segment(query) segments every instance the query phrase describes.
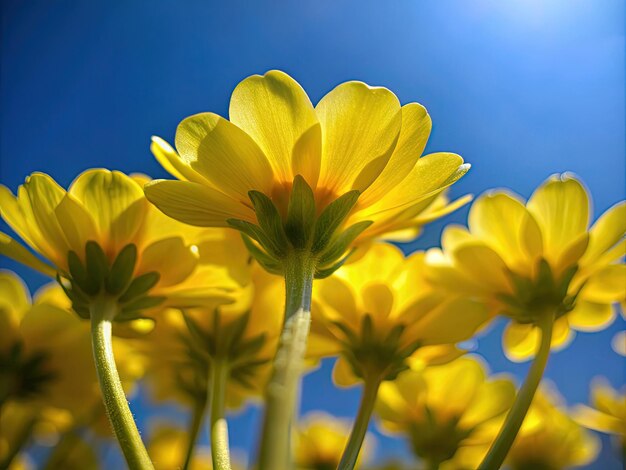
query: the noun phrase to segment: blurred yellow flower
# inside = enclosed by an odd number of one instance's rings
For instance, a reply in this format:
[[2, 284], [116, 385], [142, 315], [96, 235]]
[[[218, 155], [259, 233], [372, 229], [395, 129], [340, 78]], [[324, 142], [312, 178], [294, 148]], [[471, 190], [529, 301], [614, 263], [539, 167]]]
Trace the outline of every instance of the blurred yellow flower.
[[[90, 426], [96, 409], [101, 416], [104, 412], [93, 361], [89, 325], [83, 322], [68, 310], [68, 302], [59, 286], [49, 286], [40, 290], [32, 303], [25, 285], [14, 273], [0, 270], [0, 406], [0, 420], [5, 422], [1, 427], [12, 432], [2, 433], [4, 440], [0, 444], [4, 453], [11, 448], [11, 441], [20, 431], [31, 424], [34, 435], [60, 435], [77, 426]], [[126, 389], [130, 389], [143, 373], [143, 362], [123, 339], [115, 338], [113, 346], [117, 356], [120, 375]], [[107, 422], [107, 435], [110, 436], [110, 428]]]
[[[198, 226], [233, 226], [256, 241], [263, 249], [255, 254], [269, 269], [279, 271], [281, 262], [289, 249], [309, 248], [316, 255], [318, 271], [323, 274], [335, 264], [359, 235], [361, 240], [422, 225], [420, 216], [431, 207], [429, 218], [439, 217], [463, 204], [466, 200], [446, 206], [440, 198], [435, 205], [435, 196], [460, 178], [469, 168], [460, 156], [449, 153], [436, 153], [420, 158], [431, 129], [431, 120], [425, 109], [416, 102], [401, 106], [395, 95], [387, 89], [353, 81], [341, 84], [321, 99], [315, 108], [299, 84], [282, 71], [271, 71], [262, 76], [256, 75], [246, 78], [235, 88], [230, 102], [229, 121], [213, 113], [196, 114], [183, 120], [177, 128], [175, 140], [177, 152], [160, 138], [153, 138], [152, 151], [163, 167], [181, 181], [154, 181], [145, 187], [147, 198], [173, 218]], [[330, 244], [334, 233], [344, 225], [351, 227]]]
[[626, 457], [626, 390], [619, 391], [615, 389], [605, 380], [601, 378], [597, 378], [592, 382], [591, 399], [591, 406], [581, 405], [575, 406], [572, 411], [572, 416], [577, 422], [586, 427], [600, 432], [615, 435], [619, 440], [619, 446], [623, 457]]
[[[227, 404], [232, 407], [239, 407], [245, 399], [261, 394], [269, 373], [271, 360], [275, 352], [282, 324], [280, 316], [267, 314], [273, 310], [277, 298], [285, 294], [280, 278], [271, 276], [255, 265], [250, 272], [251, 282], [241, 287], [238, 293], [231, 293], [235, 299], [234, 303], [206, 305], [202, 308], [191, 308], [183, 310], [169, 309], [161, 312], [153, 332], [136, 340], [137, 348], [144, 352], [148, 361], [147, 380], [157, 400], [176, 400], [189, 405], [206, 396], [209, 380], [208, 376], [212, 361], [222, 360], [229, 364], [229, 377], [226, 395]], [[239, 240], [240, 250], [245, 249]]]
[[515, 387], [508, 378], [488, 378], [486, 369], [480, 361], [468, 356], [457, 359], [447, 364], [425, 368], [422, 372], [410, 370], [400, 374], [395, 381], [382, 383], [376, 406], [382, 429], [395, 435], [403, 435], [408, 439], [416, 456], [428, 463], [434, 468], [475, 470], [487, 450], [514, 398]]
[[[296, 470], [335, 470], [338, 465], [350, 431], [349, 423], [322, 412], [311, 412], [300, 421], [293, 436], [293, 451]], [[367, 436], [357, 467], [368, 462], [373, 444], [373, 437]]]
[[586, 189], [576, 177], [568, 173], [552, 176], [537, 189], [525, 205], [519, 196], [502, 191], [488, 192], [472, 204], [469, 216], [469, 230], [458, 226], [447, 227], [442, 237], [443, 250], [433, 248], [426, 253], [430, 281], [455, 293], [481, 299], [487, 303], [494, 313], [506, 315], [512, 319], [504, 334], [503, 340], [506, 353], [513, 360], [524, 360], [535, 354], [540, 340], [537, 319], [550, 313], [556, 317], [552, 339], [552, 347], [563, 347], [574, 336], [571, 330], [594, 331], [606, 327], [615, 317], [613, 304], [626, 299], [626, 266], [620, 262], [626, 248], [626, 203], [621, 202], [610, 209], [589, 229], [591, 215], [589, 198]]
[[575, 422], [561, 405], [561, 398], [552, 390], [546, 388], [539, 391], [535, 397], [533, 403], [516, 439], [508, 454], [506, 464], [513, 470], [559, 470], [586, 465], [592, 462], [598, 454], [600, 449], [600, 443], [598, 438]]
[[79, 175], [66, 193], [50, 176], [40, 173], [33, 173], [19, 189], [16, 197], [5, 187], [0, 185], [0, 215], [26, 243], [53, 266], [45, 264], [34, 257], [24, 260], [22, 247], [3, 234], [0, 238], [0, 253], [13, 257], [53, 276], [57, 272], [64, 282], [68, 294], [74, 302], [74, 309], [83, 317], [89, 317], [89, 299], [104, 292], [117, 298], [122, 310], [117, 318], [127, 320], [138, 316], [139, 311], [158, 305], [167, 298], [169, 304], [184, 306], [197, 303], [205, 297], [215, 297], [220, 290], [227, 289], [213, 270], [208, 272], [200, 267], [198, 248], [206, 232], [185, 225], [166, 217], [145, 199], [142, 187], [149, 179], [140, 175], [131, 177], [116, 171], [93, 169]]
[[[151, 429], [151, 436], [147, 449], [156, 470], [170, 470], [180, 468], [185, 460], [185, 453], [187, 449], [188, 438], [187, 433], [183, 430], [165, 423], [160, 423]], [[206, 447], [198, 447], [194, 456], [187, 468], [190, 470], [212, 470], [210, 453], [210, 449]]]
[[317, 283], [313, 300], [313, 321], [308, 353], [312, 358], [340, 354], [334, 373], [335, 383], [345, 386], [352, 385], [359, 379], [374, 380], [393, 379], [397, 373], [411, 365], [418, 368], [426, 364], [447, 362], [463, 353], [455, 345], [471, 336], [488, 318], [486, 310], [481, 304], [465, 298], [454, 299], [433, 291], [423, 277], [424, 267], [424, 254], [419, 252], [405, 258], [400, 249], [388, 244], [378, 243], [373, 245], [363, 257], [343, 267], [332, 276]]

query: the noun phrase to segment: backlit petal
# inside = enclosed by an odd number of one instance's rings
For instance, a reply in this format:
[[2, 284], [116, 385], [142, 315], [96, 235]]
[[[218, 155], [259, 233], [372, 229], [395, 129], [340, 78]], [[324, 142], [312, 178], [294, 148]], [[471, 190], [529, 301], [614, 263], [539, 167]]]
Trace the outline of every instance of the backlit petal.
[[319, 185], [332, 190], [338, 195], [353, 189], [362, 191], [371, 185], [381, 173], [389, 160], [396, 144], [401, 128], [401, 110], [399, 101], [394, 94], [385, 88], [371, 87], [361, 82], [348, 82], [338, 86], [321, 99], [315, 109], [322, 128], [322, 159]]
[[234, 90], [230, 101], [229, 114], [230, 120], [254, 139], [267, 157], [276, 173], [282, 181], [292, 182], [295, 175], [301, 173], [310, 186], [315, 187], [319, 173], [320, 151], [320, 133], [315, 128], [318, 122], [314, 109], [306, 93], [296, 81], [283, 72], [272, 70], [262, 76], [254, 75], [243, 80]]
[[567, 318], [570, 325], [577, 330], [581, 331], [590, 332], [598, 331], [604, 329], [612, 323], [616, 316], [615, 308], [609, 303], [599, 303], [588, 301], [584, 299], [578, 299], [573, 310], [567, 314]]

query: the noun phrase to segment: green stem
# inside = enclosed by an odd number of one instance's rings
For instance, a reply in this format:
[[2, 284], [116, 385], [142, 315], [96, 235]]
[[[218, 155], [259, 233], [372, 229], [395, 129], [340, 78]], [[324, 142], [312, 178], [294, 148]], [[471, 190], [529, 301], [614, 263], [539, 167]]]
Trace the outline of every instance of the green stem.
[[189, 439], [184, 463], [182, 467], [183, 470], [187, 470], [190, 468], [196, 444], [203, 420], [207, 402], [208, 392], [205, 392], [202, 397], [198, 397], [193, 409], [188, 435]]
[[285, 260], [285, 285], [286, 289], [285, 320], [278, 350], [274, 359], [274, 370], [266, 391], [266, 405], [262, 431], [258, 470], [290, 469], [290, 430], [298, 396], [300, 378], [310, 324], [310, 311], [314, 269], [314, 261], [307, 252], [294, 252]]
[[18, 434], [13, 447], [9, 449], [7, 454], [1, 462], [0, 460], [0, 470], [6, 470], [10, 468], [13, 461], [22, 449], [29, 441], [35, 426], [38, 420], [36, 416], [27, 421]]
[[374, 377], [370, 379], [365, 379], [364, 384], [363, 392], [357, 416], [354, 423], [349, 439], [338, 466], [338, 470], [351, 470], [355, 467], [368, 427], [374, 407], [381, 382], [380, 377]]
[[141, 470], [154, 468], [142, 441], [123, 389], [116, 366], [112, 346], [112, 321], [118, 311], [116, 299], [101, 297], [93, 301], [90, 309], [92, 342], [96, 370], [107, 414], [130, 470]]
[[226, 388], [230, 372], [227, 364], [224, 360], [216, 359], [211, 364], [210, 384], [211, 388], [211, 409], [210, 418], [211, 450], [213, 466], [214, 470], [231, 470], [229, 450], [228, 425], [225, 416], [225, 404]]
[[541, 341], [537, 352], [524, 383], [520, 389], [514, 402], [497, 437], [480, 466], [478, 470], [496, 470], [500, 468], [504, 461], [516, 437], [533, 400], [536, 391], [541, 381], [546, 366], [550, 351], [554, 321], [554, 315], [550, 313], [541, 316], [537, 324], [541, 332]]

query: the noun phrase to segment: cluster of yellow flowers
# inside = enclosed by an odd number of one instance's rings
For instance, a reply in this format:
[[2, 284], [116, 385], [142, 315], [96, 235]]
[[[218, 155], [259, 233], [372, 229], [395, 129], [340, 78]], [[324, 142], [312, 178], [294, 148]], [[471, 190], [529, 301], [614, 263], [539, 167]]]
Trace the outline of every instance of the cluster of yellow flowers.
[[[243, 469], [242, 462], [230, 456], [227, 413], [252, 400], [263, 404], [265, 411], [256, 466], [261, 470], [315, 470], [371, 468], [376, 442], [366, 435], [372, 414], [383, 432], [403, 436], [425, 469], [556, 469], [587, 464], [597, 456], [599, 443], [585, 427], [618, 435], [620, 453], [626, 449], [626, 412], [624, 395], [599, 382], [594, 388], [592, 404], [567, 412], [554, 389], [539, 386], [551, 348], [564, 348], [573, 338], [573, 331], [596, 331], [609, 326], [626, 302], [626, 203], [618, 203], [593, 224], [588, 193], [579, 178], [567, 173], [548, 178], [527, 201], [502, 189], [481, 195], [471, 206], [468, 227], [447, 226], [440, 247], [407, 256], [390, 242], [412, 240], [426, 224], [469, 203], [470, 195], [450, 202], [445, 190], [470, 170], [459, 155], [444, 152], [422, 156], [432, 125], [427, 111], [416, 102], [402, 106], [391, 91], [359, 82], [342, 83], [313, 106], [303, 89], [289, 75], [275, 71], [247, 78], [234, 89], [227, 119], [208, 112], [185, 118], [177, 128], [174, 148], [156, 136], [151, 145], [156, 158], [177, 180], [161, 180], [92, 168], [78, 176], [67, 191], [46, 174], [32, 173], [15, 195], [0, 185], [0, 216], [27, 246], [0, 232], [0, 252], [56, 280], [31, 297], [22, 281], [10, 271], [0, 272], [0, 468], [29, 468], [29, 445], [50, 446], [43, 469], [99, 468], [99, 445], [115, 436], [130, 469]], [[361, 405], [353, 424], [316, 412], [294, 423], [301, 373], [327, 357], [337, 357], [332, 377], [338, 386], [363, 385]], [[502, 340], [508, 358], [518, 361], [536, 357], [520, 390], [507, 375], [491, 376], [480, 358], [463, 349], [464, 342], [481, 333], [500, 315], [510, 319]], [[140, 382], [157, 403], [173, 401], [190, 410], [187, 430], [162, 422], [142, 439], [126, 400]], [[206, 414], [211, 448], [196, 448]], [[616, 352], [624, 353], [623, 334], [614, 340]], [[380, 468], [403, 468], [399, 461]]]

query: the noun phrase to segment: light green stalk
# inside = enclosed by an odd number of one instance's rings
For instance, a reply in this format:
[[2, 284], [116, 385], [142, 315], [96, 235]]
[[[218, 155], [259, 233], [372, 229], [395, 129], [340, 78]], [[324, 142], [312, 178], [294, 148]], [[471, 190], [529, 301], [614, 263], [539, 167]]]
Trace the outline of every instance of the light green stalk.
[[213, 467], [216, 470], [231, 470], [229, 450], [228, 428], [225, 416], [225, 402], [226, 390], [229, 374], [228, 364], [224, 360], [216, 359], [211, 362], [210, 380], [211, 391], [211, 411], [210, 422], [211, 448]]

